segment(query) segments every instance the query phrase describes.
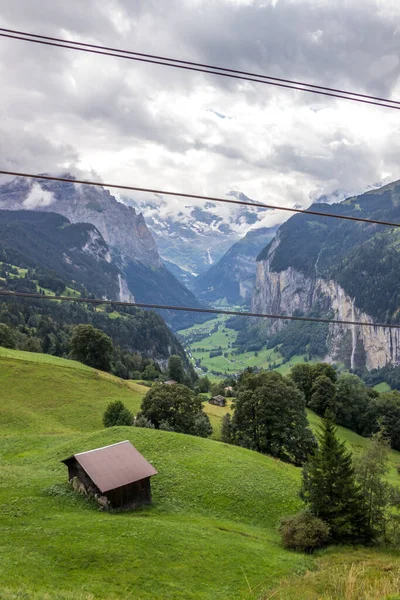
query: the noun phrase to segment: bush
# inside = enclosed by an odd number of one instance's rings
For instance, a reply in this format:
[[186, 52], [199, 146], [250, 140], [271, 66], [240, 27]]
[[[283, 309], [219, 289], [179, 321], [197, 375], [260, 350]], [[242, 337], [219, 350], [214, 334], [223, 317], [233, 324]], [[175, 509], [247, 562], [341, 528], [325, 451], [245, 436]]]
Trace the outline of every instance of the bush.
[[279, 531], [282, 538], [283, 545], [288, 548], [298, 551], [309, 553], [324, 546], [328, 543], [330, 536], [330, 528], [324, 521], [314, 516], [310, 511], [304, 510], [293, 516], [283, 519], [279, 527]]
[[105, 412], [103, 417], [103, 421], [104, 427], [123, 426], [132, 426], [134, 418], [132, 413], [125, 406], [122, 401], [116, 401], [109, 404]]
[[153, 424], [141, 414], [138, 414], [136, 418], [135, 417], [133, 425], [136, 427], [147, 428], [155, 429], [153, 428], [155, 428]]

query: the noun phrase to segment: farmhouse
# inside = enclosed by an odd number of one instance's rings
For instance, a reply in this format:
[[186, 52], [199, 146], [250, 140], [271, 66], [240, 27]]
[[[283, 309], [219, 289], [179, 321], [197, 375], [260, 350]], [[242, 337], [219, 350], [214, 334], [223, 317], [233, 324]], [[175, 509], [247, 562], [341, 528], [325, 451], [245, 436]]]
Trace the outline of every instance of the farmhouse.
[[76, 454], [62, 461], [68, 468], [69, 480], [78, 491], [95, 496], [101, 506], [114, 508], [121, 507], [132, 507], [143, 504], [151, 503], [151, 494], [150, 477], [157, 474], [156, 470], [134, 447], [129, 441], [123, 441], [112, 445]]
[[226, 400], [222, 395], [218, 395], [214, 397], [212, 397], [209, 401], [209, 403], [218, 406], [225, 407], [226, 405]]
[[177, 381], [173, 380], [168, 380], [164, 382], [164, 385], [173, 385], [177, 384]]

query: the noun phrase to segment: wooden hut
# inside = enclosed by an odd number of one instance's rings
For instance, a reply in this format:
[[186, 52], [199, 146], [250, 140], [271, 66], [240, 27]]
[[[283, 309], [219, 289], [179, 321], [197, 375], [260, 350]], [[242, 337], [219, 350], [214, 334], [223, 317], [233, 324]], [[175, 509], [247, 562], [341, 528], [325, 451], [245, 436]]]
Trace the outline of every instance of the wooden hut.
[[81, 492], [93, 495], [100, 499], [100, 504], [114, 508], [121, 507], [132, 507], [143, 504], [151, 503], [151, 494], [150, 477], [157, 474], [156, 470], [133, 446], [129, 441], [124, 441], [112, 445], [76, 454], [62, 461], [68, 468], [69, 479]]
[[226, 406], [226, 399], [221, 395], [216, 395], [218, 396], [212, 397], [209, 401], [209, 403], [217, 406], [224, 407]]

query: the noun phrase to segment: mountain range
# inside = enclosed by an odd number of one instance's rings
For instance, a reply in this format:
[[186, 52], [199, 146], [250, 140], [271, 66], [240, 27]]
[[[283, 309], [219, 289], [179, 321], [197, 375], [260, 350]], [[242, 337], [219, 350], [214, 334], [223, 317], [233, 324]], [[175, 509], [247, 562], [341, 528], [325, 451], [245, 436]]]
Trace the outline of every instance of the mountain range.
[[206, 302], [213, 303], [221, 301], [230, 305], [246, 305], [250, 303], [256, 276], [256, 258], [262, 249], [267, 244], [273, 239], [278, 227], [262, 228], [251, 230], [241, 239], [232, 245], [221, 259], [195, 280], [192, 289], [199, 300]]
[[[257, 227], [257, 223], [265, 217], [266, 211], [242, 205], [226, 205], [210, 201], [205, 202], [203, 207], [183, 203], [177, 207], [174, 213], [170, 207], [170, 203], [162, 197], [158, 197], [153, 201], [141, 201], [124, 198], [124, 202], [140, 211], [144, 216], [147, 224], [154, 237], [160, 252], [168, 267], [185, 285], [194, 286], [196, 277], [204, 274], [222, 258], [234, 243], [238, 241], [246, 234], [250, 227]], [[250, 202], [250, 198], [239, 192], [230, 191], [226, 194], [227, 198]]]
[[[17, 178], [8, 183], [0, 186], [0, 210], [26, 210], [60, 214], [73, 224], [84, 223], [92, 225], [92, 235], [96, 235], [106, 249], [107, 259], [118, 272], [119, 288], [118, 299], [165, 304], [180, 306], [199, 306], [197, 299], [166, 267], [160, 256], [154, 239], [146, 224], [143, 215], [136, 212], [134, 208], [118, 201], [108, 190], [78, 184], [21, 178]], [[196, 319], [195, 314], [164, 312], [165, 319], [174, 327], [190, 326]], [[66, 178], [71, 178], [71, 174], [65, 174]], [[115, 299], [115, 292], [110, 299]]]

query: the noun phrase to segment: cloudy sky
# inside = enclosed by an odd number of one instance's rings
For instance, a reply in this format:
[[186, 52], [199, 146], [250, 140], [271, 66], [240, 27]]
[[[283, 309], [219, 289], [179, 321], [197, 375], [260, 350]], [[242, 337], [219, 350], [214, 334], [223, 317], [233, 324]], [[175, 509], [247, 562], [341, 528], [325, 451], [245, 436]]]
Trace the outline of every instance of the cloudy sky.
[[[221, 196], [234, 189], [256, 200], [279, 204], [307, 206], [320, 195], [349, 195], [400, 177], [400, 112], [220, 77], [53, 48], [0, 38], [0, 168], [44, 172], [79, 169], [108, 181]], [[243, 69], [400, 100], [400, 1], [394, 0], [211, 0], [0, 0], [0, 26], [42, 34]], [[268, 219], [283, 219], [282, 212]], [[171, 210], [177, 210], [178, 202], [171, 202]]]

